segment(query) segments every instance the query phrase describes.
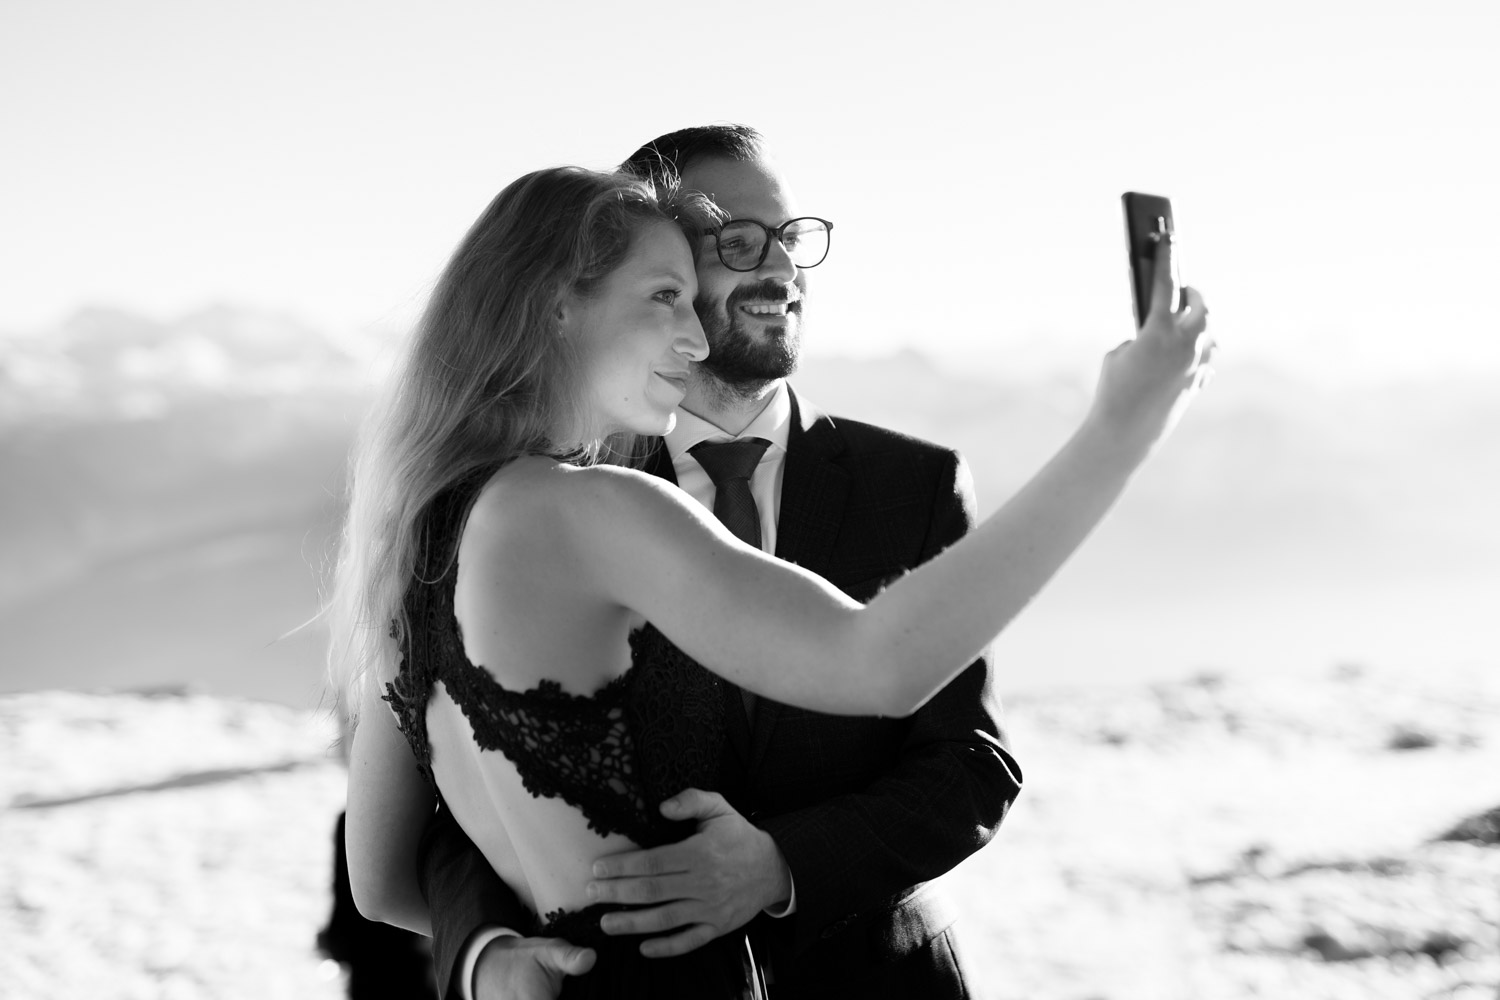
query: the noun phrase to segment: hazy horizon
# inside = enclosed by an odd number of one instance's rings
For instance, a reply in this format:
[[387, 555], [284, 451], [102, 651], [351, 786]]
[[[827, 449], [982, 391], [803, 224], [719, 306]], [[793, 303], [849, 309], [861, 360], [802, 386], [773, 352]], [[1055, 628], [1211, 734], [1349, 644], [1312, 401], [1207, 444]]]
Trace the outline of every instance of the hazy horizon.
[[[369, 397], [375, 357], [341, 338], [270, 313], [221, 307], [163, 323], [122, 312], [80, 313], [60, 336], [0, 340], [0, 547], [0, 630], [8, 637], [3, 689], [189, 683], [301, 705], [318, 700], [321, 638], [313, 631], [280, 638], [316, 611], [318, 579], [331, 553], [348, 444]], [[1500, 640], [1492, 609], [1500, 604], [1500, 455], [1493, 446], [1500, 399], [1484, 382], [1329, 387], [1299, 382], [1254, 364], [1229, 363], [1110, 518], [996, 647], [1007, 691], [1221, 673], [1307, 672], [1349, 662], [1414, 671], [1444, 663], [1492, 665]], [[807, 357], [793, 382], [802, 393], [834, 414], [882, 424], [959, 449], [973, 468], [981, 514], [993, 510], [1059, 445], [1087, 406], [1095, 361], [1048, 377], [951, 370], [910, 350], [884, 358]]]
[[[881, 362], [913, 356], [955, 378], [974, 376], [989, 380], [1048, 382], [1060, 378], [1091, 386], [1109, 344], [1095, 345], [1049, 336], [1042, 331], [1012, 336], [1000, 349], [944, 349], [930, 339], [883, 343], [862, 349], [846, 340], [824, 341], [815, 315], [802, 355], [811, 360]], [[351, 327], [322, 325], [291, 307], [218, 298], [170, 310], [140, 309], [116, 302], [85, 302], [63, 310], [49, 320], [28, 325], [0, 326], [0, 352], [8, 342], [19, 347], [43, 342], [79, 319], [97, 315], [116, 315], [163, 328], [191, 326], [198, 318], [219, 313], [263, 316], [273, 321], [312, 331], [353, 355], [372, 362], [371, 380], [379, 380], [390, 356], [414, 327], [418, 312]], [[1500, 357], [1491, 368], [1485, 359], [1468, 359], [1445, 370], [1419, 366], [1347, 371], [1321, 366], [1299, 366], [1287, 359], [1256, 352], [1242, 353], [1240, 343], [1219, 344], [1219, 371], [1238, 369], [1335, 396], [1409, 386], [1495, 387], [1500, 393]]]

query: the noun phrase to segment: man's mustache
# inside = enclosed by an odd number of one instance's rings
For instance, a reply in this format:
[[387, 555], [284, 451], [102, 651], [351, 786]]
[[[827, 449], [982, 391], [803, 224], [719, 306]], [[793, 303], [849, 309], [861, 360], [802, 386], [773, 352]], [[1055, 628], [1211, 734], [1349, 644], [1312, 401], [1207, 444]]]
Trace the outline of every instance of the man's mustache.
[[747, 301], [779, 303], [784, 302], [800, 302], [800, 291], [793, 285], [770, 278], [750, 284], [736, 287], [726, 298], [726, 309], [731, 310]]

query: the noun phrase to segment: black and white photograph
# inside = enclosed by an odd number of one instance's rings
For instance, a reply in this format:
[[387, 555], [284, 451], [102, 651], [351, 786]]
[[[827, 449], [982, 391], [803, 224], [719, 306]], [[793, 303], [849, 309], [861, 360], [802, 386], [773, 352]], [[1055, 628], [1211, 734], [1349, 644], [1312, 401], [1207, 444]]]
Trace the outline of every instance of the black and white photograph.
[[1475, 0], [1207, 4], [985, 3], [609, 4], [4, 0], [0, 15], [0, 999], [271, 1000], [1500, 1000], [1500, 7]]

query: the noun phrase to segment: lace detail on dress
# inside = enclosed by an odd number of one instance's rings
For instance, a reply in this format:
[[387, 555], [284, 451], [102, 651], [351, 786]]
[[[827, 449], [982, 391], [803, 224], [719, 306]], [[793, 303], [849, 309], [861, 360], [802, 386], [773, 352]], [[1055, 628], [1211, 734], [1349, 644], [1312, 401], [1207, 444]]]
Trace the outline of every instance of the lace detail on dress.
[[421, 667], [410, 664], [411, 658], [405, 654], [406, 644], [401, 638], [399, 623], [393, 618], [389, 633], [390, 638], [401, 643], [403, 653], [395, 680], [384, 685], [386, 693], [381, 699], [389, 704], [397, 717], [398, 728], [406, 738], [415, 756], [418, 769], [429, 784], [436, 785], [431, 766], [431, 750], [426, 727], [426, 710], [433, 682], [431, 661], [425, 661]]
[[411, 634], [399, 637], [402, 659], [395, 682], [386, 685], [386, 697], [426, 779], [434, 783], [425, 714], [435, 681], [441, 680], [469, 722], [481, 750], [502, 752], [516, 767], [526, 790], [536, 797], [560, 798], [581, 811], [591, 830], [601, 834], [620, 833], [647, 847], [673, 842], [693, 833], [694, 823], [669, 821], [660, 815], [659, 802], [689, 787], [715, 788], [725, 733], [725, 684], [686, 655], [650, 624], [630, 634], [631, 668], [591, 695], [568, 694], [552, 679], [520, 692], [505, 689], [488, 671], [468, 661], [452, 606], [457, 566], [454, 557], [465, 517], [486, 477], [457, 486], [436, 499], [425, 521], [426, 534], [417, 573], [404, 598]]
[[631, 717], [642, 783], [647, 793], [650, 815], [660, 823], [659, 803], [689, 787], [711, 790], [717, 788], [727, 728], [726, 709], [727, 684], [684, 653], [653, 625], [647, 624], [629, 635], [634, 678], [630, 695]]
[[498, 683], [487, 671], [466, 661], [450, 664], [442, 679], [471, 725], [476, 743], [483, 750], [501, 752], [514, 764], [526, 790], [536, 797], [560, 798], [579, 809], [588, 820], [588, 828], [602, 835], [622, 831], [638, 841], [655, 833], [642, 825], [649, 807], [642, 785], [634, 772], [637, 755], [626, 718], [625, 701], [629, 671], [590, 696], [565, 693], [556, 681], [544, 680], [532, 689], [514, 693]]

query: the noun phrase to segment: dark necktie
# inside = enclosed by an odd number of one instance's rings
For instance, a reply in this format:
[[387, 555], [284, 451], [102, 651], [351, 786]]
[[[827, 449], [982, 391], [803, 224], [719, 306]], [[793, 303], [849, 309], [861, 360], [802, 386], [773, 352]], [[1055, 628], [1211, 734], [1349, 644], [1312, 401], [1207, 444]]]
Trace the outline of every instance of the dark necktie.
[[705, 470], [716, 487], [713, 513], [740, 539], [757, 548], [761, 547], [760, 516], [750, 488], [750, 480], [770, 442], [758, 437], [718, 443], [702, 442], [689, 451]]
[[[750, 488], [750, 480], [770, 442], [759, 437], [718, 443], [703, 442], [690, 449], [690, 453], [706, 471], [716, 487], [713, 513], [740, 539], [757, 548], [761, 548], [761, 532], [759, 512]], [[750, 691], [740, 690], [746, 723], [753, 722], [755, 711], [755, 697]]]

